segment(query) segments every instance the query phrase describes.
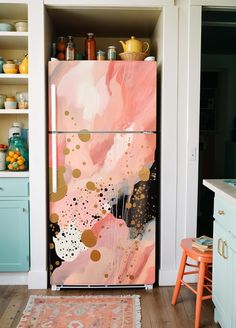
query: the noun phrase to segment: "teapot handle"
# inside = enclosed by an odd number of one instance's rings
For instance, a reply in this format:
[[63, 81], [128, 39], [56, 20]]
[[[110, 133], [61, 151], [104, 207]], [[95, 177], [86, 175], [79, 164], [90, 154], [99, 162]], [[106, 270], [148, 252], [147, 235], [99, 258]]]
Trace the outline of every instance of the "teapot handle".
[[145, 45], [146, 45], [146, 49], [142, 51], [146, 53], [149, 49], [149, 43], [147, 42], [143, 42], [143, 46], [142, 47]]

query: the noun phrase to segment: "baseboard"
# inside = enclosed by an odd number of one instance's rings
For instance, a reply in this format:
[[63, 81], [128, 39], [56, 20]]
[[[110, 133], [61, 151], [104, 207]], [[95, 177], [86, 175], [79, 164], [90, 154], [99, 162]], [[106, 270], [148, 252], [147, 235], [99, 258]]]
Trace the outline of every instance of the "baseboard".
[[47, 289], [47, 271], [30, 271], [28, 275], [28, 289]]
[[[159, 270], [159, 286], [174, 286], [176, 283], [177, 273], [178, 275], [178, 270]], [[184, 277], [184, 280], [187, 282], [192, 283], [196, 283], [197, 281], [197, 275], [193, 274], [194, 275], [189, 275]]]
[[28, 272], [7, 272], [5, 273], [0, 273], [0, 285], [28, 285]]

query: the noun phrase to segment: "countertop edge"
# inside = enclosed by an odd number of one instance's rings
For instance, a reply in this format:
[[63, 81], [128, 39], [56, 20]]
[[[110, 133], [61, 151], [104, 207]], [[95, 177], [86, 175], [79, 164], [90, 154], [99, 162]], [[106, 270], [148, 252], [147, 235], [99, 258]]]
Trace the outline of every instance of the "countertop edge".
[[203, 179], [203, 185], [210, 189], [211, 190], [216, 194], [231, 202], [232, 204], [236, 206], [236, 188], [231, 186], [224, 182], [224, 179]]

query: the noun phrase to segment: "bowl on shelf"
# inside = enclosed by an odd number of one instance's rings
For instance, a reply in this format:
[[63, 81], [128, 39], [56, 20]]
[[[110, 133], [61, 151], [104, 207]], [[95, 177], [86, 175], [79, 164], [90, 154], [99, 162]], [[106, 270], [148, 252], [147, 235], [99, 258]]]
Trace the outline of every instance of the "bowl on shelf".
[[3, 69], [4, 73], [9, 74], [14, 74], [18, 73], [18, 65], [14, 63], [5, 63], [7, 64], [3, 64]]
[[17, 103], [15, 97], [7, 97], [5, 102], [4, 103], [5, 109], [16, 109], [17, 107]]
[[9, 23], [5, 22], [0, 22], [0, 31], [5, 31], [3, 32], [8, 31], [15, 31], [15, 26]]
[[145, 56], [146, 58], [148, 54], [143, 52], [122, 52], [124, 53], [120, 53], [119, 56], [120, 56], [122, 60], [131, 61], [141, 61], [145, 59]]
[[20, 21], [15, 23], [16, 31], [19, 32], [27, 32], [28, 30], [28, 22], [24, 21]]

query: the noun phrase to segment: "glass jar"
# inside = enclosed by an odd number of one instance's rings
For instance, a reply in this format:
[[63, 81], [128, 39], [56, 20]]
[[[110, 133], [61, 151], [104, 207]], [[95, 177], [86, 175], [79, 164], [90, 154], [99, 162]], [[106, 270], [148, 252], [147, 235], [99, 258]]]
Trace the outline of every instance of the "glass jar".
[[28, 150], [26, 145], [22, 137], [17, 134], [14, 134], [9, 140], [9, 146], [8, 151], [6, 155], [6, 162], [8, 170], [13, 171], [23, 171], [28, 170]]
[[94, 38], [94, 34], [92, 33], [87, 33], [87, 38], [85, 40], [85, 59], [90, 60], [96, 60], [96, 42]]
[[107, 56], [108, 60], [116, 60], [116, 47], [114, 46], [110, 46], [109, 45], [108, 50]]
[[4, 61], [3, 57], [0, 57], [0, 73], [3, 73], [3, 67]]
[[66, 38], [62, 36], [57, 38], [56, 48], [57, 52], [57, 59], [61, 60], [65, 60], [66, 44]]
[[6, 155], [7, 147], [5, 148], [0, 148], [0, 171], [2, 171], [6, 169]]
[[104, 60], [105, 60], [105, 52], [101, 50], [98, 50], [97, 53], [97, 60], [101, 60], [99, 61]]
[[66, 59], [67, 61], [72, 60], [76, 59], [75, 58], [75, 51], [73, 42], [72, 37], [73, 36], [68, 36], [68, 40], [66, 50]]

